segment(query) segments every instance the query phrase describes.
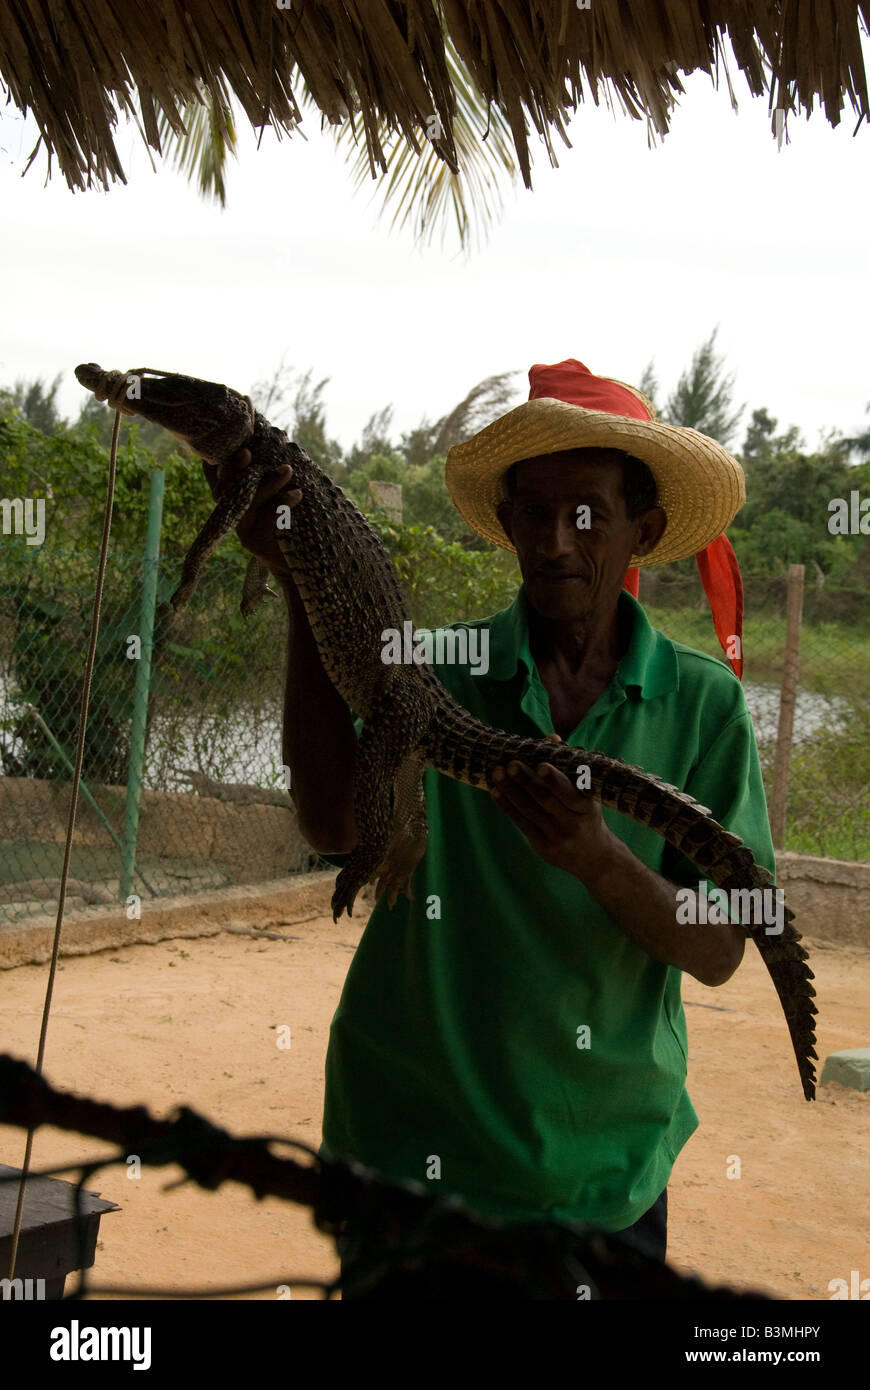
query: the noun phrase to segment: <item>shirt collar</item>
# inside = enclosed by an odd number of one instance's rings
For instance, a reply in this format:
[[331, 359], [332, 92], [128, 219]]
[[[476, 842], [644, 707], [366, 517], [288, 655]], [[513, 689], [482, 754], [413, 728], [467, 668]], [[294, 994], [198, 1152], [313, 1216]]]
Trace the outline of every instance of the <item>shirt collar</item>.
[[[614, 676], [626, 688], [632, 686], [639, 690], [641, 699], [652, 699], [679, 689], [679, 671], [677, 654], [673, 643], [650, 624], [643, 607], [624, 589], [619, 596], [620, 612], [631, 614], [631, 628], [628, 646]], [[490, 657], [488, 677], [495, 680], [512, 679], [521, 663], [529, 675], [537, 674], [529, 644], [528, 602], [522, 585], [513, 604], [493, 616], [490, 625]]]

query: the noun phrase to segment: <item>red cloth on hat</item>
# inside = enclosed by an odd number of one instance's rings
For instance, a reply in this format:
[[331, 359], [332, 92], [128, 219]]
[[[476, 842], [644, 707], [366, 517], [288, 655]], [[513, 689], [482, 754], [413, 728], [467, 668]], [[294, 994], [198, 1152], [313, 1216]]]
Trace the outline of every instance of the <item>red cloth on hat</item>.
[[572, 358], [561, 363], [552, 365], [535, 364], [529, 371], [530, 390], [529, 399], [551, 398], [593, 410], [645, 420], [651, 418], [643, 404], [629, 389], [614, 382], [593, 375], [585, 365]]
[[[567, 359], [559, 364], [534, 364], [529, 371], [530, 390], [528, 399], [551, 398], [588, 409], [649, 421], [652, 417], [639, 399], [627, 388], [607, 379], [594, 376], [585, 365], [575, 359]], [[724, 532], [695, 556], [699, 573], [710, 604], [715, 631], [735, 674], [741, 679], [743, 669], [742, 626], [744, 606], [742, 581], [736, 556]], [[623, 587], [637, 599], [639, 590], [639, 569], [631, 566], [626, 574]]]
[[736, 556], [727, 535], [723, 533], [697, 554], [696, 560], [704, 588], [710, 603], [715, 630], [731, 666], [738, 678], [742, 680], [743, 666], [743, 626], [744, 598], [741, 574]]
[[[722, 647], [735, 674], [742, 681], [743, 667], [743, 640], [742, 635], [744, 604], [742, 579], [737, 558], [727, 536], [723, 533], [696, 555], [696, 561], [704, 589], [710, 604], [714, 627]], [[622, 586], [635, 598], [639, 598], [639, 567], [629, 567]]]

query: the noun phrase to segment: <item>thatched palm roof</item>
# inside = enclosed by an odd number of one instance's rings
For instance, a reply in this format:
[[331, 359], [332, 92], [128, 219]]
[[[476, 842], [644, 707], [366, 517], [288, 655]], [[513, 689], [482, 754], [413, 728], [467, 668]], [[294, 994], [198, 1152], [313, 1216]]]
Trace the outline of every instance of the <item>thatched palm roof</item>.
[[809, 113], [817, 102], [836, 125], [846, 100], [863, 117], [870, 117], [859, 35], [859, 14], [868, 26], [870, 0], [590, 0], [588, 9], [572, 0], [331, 0], [0, 0], [0, 78], [15, 105], [32, 114], [71, 188], [125, 177], [112, 136], [119, 110], [136, 117], [146, 142], [160, 154], [159, 115], [178, 133], [184, 104], [207, 98], [221, 120], [231, 96], [255, 127], [270, 122], [279, 133], [292, 131], [302, 115], [298, 103], [304, 90], [329, 123], [345, 122], [351, 115], [364, 132], [373, 169], [383, 162], [384, 133], [398, 132], [417, 151], [436, 130], [435, 149], [452, 169], [457, 166], [451, 126], [456, 102], [449, 64], [456, 56], [481, 96], [501, 110], [510, 129], [524, 179], [529, 182], [531, 130], [549, 147], [582, 99], [618, 101], [632, 116], [645, 116], [658, 133], [665, 133], [681, 75], [699, 70], [718, 76], [727, 37], [752, 94], [770, 93], [772, 107]]

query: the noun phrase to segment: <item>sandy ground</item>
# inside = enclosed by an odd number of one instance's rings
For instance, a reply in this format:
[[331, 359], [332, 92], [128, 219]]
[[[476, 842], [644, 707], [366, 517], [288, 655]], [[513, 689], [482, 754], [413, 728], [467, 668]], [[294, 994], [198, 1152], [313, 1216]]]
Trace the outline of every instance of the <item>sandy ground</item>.
[[[288, 943], [233, 935], [132, 947], [61, 961], [49, 1032], [45, 1074], [55, 1084], [120, 1104], [144, 1103], [163, 1116], [184, 1101], [236, 1134], [271, 1133], [319, 1143], [323, 1068], [329, 1025], [362, 924], [319, 918], [305, 923], [261, 923], [292, 938]], [[684, 977], [690, 1040], [689, 1089], [702, 1124], [679, 1158], [669, 1189], [671, 1261], [713, 1282], [765, 1290], [782, 1299], [829, 1299], [832, 1279], [870, 1278], [870, 1095], [827, 1085], [814, 1106], [803, 1100], [785, 1026], [765, 969], [752, 946], [733, 981], [714, 991]], [[137, 1180], [113, 1166], [88, 1183], [122, 1208], [103, 1217], [93, 1283], [206, 1289], [269, 1282], [258, 1298], [276, 1298], [279, 1284], [289, 1285], [294, 1299], [321, 1296], [297, 1281], [333, 1278], [338, 1264], [331, 1242], [314, 1229], [306, 1211], [272, 1199], [259, 1203], [234, 1183], [210, 1194], [188, 1184], [166, 1192], [178, 1169], [145, 1169]], [[819, 998], [819, 1058], [839, 1049], [870, 1045], [870, 953], [809, 942]], [[33, 1060], [48, 967], [22, 967], [0, 973], [2, 1050]], [[45, 1167], [106, 1152], [99, 1144], [53, 1130], [41, 1130], [35, 1140], [34, 1167]], [[0, 1161], [20, 1165], [24, 1132], [0, 1126]], [[289, 1051], [276, 1046], [280, 1026], [291, 1028]]]

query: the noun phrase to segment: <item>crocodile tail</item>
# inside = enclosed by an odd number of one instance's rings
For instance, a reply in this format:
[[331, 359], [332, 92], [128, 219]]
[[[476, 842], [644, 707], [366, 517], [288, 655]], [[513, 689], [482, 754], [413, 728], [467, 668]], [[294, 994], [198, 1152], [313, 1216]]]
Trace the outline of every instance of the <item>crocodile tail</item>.
[[784, 1010], [798, 1065], [806, 1100], [814, 1100], [816, 1092], [816, 1071], [812, 1059], [817, 1059], [814, 1017], [818, 1011], [813, 1001], [817, 993], [810, 982], [815, 978], [807, 963], [808, 953], [802, 945], [800, 933], [793, 927], [794, 914], [785, 906], [783, 929], [779, 935], [769, 935], [759, 926], [750, 932], [772, 978]]
[[[586, 761], [590, 766], [592, 785], [602, 803], [655, 830], [698, 868], [703, 875], [723, 891], [764, 889], [773, 882], [773, 875], [757, 862], [740, 837], [722, 827], [689, 796], [643, 770], [572, 750], [572, 767]], [[812, 1059], [817, 1059], [814, 1018], [817, 1012], [808, 955], [793, 924], [794, 914], [782, 903], [781, 918], [772, 932], [759, 923], [745, 927], [757, 946], [779, 997], [790, 1033], [805, 1098], [814, 1100], [816, 1077]]]

